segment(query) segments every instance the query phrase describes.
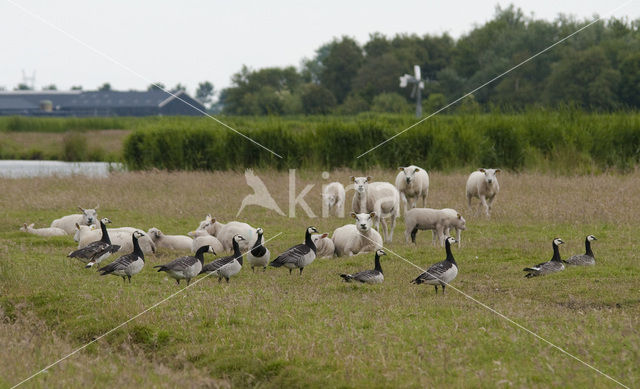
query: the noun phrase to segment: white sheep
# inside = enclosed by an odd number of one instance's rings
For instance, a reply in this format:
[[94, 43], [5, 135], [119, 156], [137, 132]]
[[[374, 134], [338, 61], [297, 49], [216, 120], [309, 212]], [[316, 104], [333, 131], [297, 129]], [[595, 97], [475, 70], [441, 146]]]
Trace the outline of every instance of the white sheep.
[[151, 238], [156, 245], [156, 248], [164, 248], [172, 250], [191, 251], [193, 243], [193, 239], [188, 236], [180, 235], [167, 235], [157, 228], [151, 227], [147, 233]]
[[334, 256], [335, 248], [334, 241], [330, 238], [328, 238], [328, 234], [324, 233], [325, 234], [316, 234], [312, 235], [312, 239], [316, 247], [316, 258], [330, 258]]
[[323, 217], [329, 216], [332, 212], [339, 217], [344, 217], [345, 192], [345, 188], [341, 183], [337, 182], [333, 182], [323, 187], [322, 197], [323, 201], [323, 207], [322, 211]]
[[[93, 224], [89, 226], [83, 225], [76, 226], [74, 237], [74, 241], [79, 242], [80, 240], [81, 230], [82, 232], [91, 231], [98, 231], [94, 234], [100, 238], [100, 230], [97, 225]], [[108, 228], [107, 230], [110, 235], [117, 232], [127, 232], [131, 234], [135, 231], [145, 232], [140, 229], [132, 227], [119, 227], [117, 228]]]
[[433, 244], [442, 243], [444, 239], [445, 219], [448, 219], [448, 214], [440, 210], [429, 208], [414, 208], [409, 210], [405, 216], [405, 239], [407, 243], [410, 241], [415, 243], [416, 234], [418, 230], [433, 230]]
[[395, 185], [399, 192], [405, 211], [405, 215], [408, 210], [416, 207], [416, 203], [420, 197], [422, 200], [422, 207], [426, 207], [426, 200], [428, 195], [429, 185], [429, 174], [423, 169], [415, 165], [411, 165], [406, 167], [399, 167], [400, 171], [396, 177], [395, 181]]
[[376, 216], [374, 212], [357, 214], [352, 211], [351, 216], [355, 219], [355, 223], [343, 226], [336, 229], [333, 234], [332, 238], [335, 248], [335, 255], [339, 257], [345, 255], [350, 256], [361, 253], [372, 252], [382, 248], [383, 243], [381, 235], [377, 231], [372, 228], [374, 220]]
[[489, 217], [493, 202], [500, 189], [496, 173], [500, 172], [500, 169], [482, 169], [472, 172], [469, 177], [466, 184], [466, 195], [469, 207], [471, 210], [471, 199], [475, 197], [480, 199], [481, 205], [485, 207], [485, 212], [488, 218]]
[[59, 236], [63, 236], [67, 234], [63, 229], [55, 227], [38, 228], [34, 228], [34, 223], [27, 225], [25, 222], [21, 228], [20, 226], [20, 231], [21, 231], [33, 234], [44, 237]]
[[[129, 253], [133, 251], [132, 232], [122, 231], [113, 231], [108, 229], [110, 239], [113, 245], [121, 245], [119, 253]], [[82, 248], [94, 241], [100, 240], [102, 233], [100, 229], [96, 229], [93, 225], [91, 226], [77, 225], [78, 233], [78, 249]], [[148, 235], [143, 230], [135, 229], [143, 235], [138, 239], [141, 250], [146, 254], [155, 253], [156, 249], [156, 245]]]
[[215, 237], [222, 243], [224, 250], [229, 251], [233, 250], [233, 236], [240, 234], [246, 239], [239, 242], [240, 249], [244, 252], [251, 247], [252, 247], [255, 242], [257, 235], [256, 229], [246, 223], [234, 221], [226, 223], [221, 223], [219, 222], [209, 214], [199, 225], [198, 229], [205, 229], [211, 235]]
[[[351, 180], [354, 184], [355, 191], [352, 201], [352, 209], [356, 214], [363, 213], [375, 213], [375, 227], [380, 232], [380, 222], [382, 222], [384, 233], [385, 241], [390, 242], [392, 241], [397, 218], [400, 211], [400, 196], [398, 191], [394, 185], [386, 182], [371, 182], [371, 177], [353, 177], [352, 175]], [[391, 226], [388, 230], [385, 218], [391, 217]]]
[[195, 252], [201, 247], [207, 245], [211, 246], [216, 254], [223, 253], [224, 249], [222, 243], [215, 237], [211, 235], [204, 229], [197, 229], [187, 234], [193, 238], [192, 251]]
[[[450, 236], [450, 229], [452, 228], [456, 230], [456, 238], [458, 246], [460, 248], [461, 235], [461, 231], [466, 230], [466, 221], [463, 216], [454, 209], [449, 208], [445, 208], [440, 210], [442, 214], [443, 235], [442, 237], [444, 240], [444, 236]], [[434, 230], [433, 234], [435, 239], [436, 234]], [[445, 243], [441, 240], [440, 243], [442, 245]]]
[[95, 209], [84, 209], [78, 206], [78, 207], [82, 212], [82, 214], [75, 214], [64, 216], [60, 218], [53, 221], [50, 226], [51, 227], [59, 228], [63, 230], [69, 235], [73, 235], [76, 231], [75, 224], [77, 223], [81, 225], [98, 225], [98, 217], [96, 209], [99, 207], [97, 205]]

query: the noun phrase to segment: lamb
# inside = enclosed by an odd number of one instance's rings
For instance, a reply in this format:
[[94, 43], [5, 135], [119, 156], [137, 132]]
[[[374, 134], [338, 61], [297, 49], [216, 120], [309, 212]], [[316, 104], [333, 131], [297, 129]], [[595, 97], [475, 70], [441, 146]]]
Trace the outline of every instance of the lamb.
[[255, 242], [257, 235], [256, 229], [246, 223], [234, 221], [225, 224], [219, 222], [209, 214], [200, 224], [199, 229], [204, 228], [211, 235], [217, 238], [222, 243], [224, 250], [229, 251], [233, 249], [233, 237], [236, 235], [241, 235], [246, 239], [239, 242], [240, 248], [243, 252], [247, 251], [253, 244], [249, 242]]
[[63, 229], [55, 227], [38, 228], [34, 228], [34, 223], [27, 225], [25, 222], [21, 228], [20, 226], [20, 231], [21, 231], [33, 234], [44, 237], [59, 236], [63, 236], [67, 234]]
[[335, 248], [335, 255], [339, 257], [344, 255], [351, 256], [357, 254], [375, 251], [382, 248], [383, 243], [381, 235], [375, 230], [371, 228], [374, 220], [376, 216], [375, 212], [357, 214], [352, 211], [351, 215], [355, 220], [355, 224], [350, 224], [337, 228], [334, 232], [332, 238]]
[[[406, 242], [415, 242], [416, 235], [418, 230], [433, 230], [433, 244], [443, 244], [446, 232], [452, 227], [457, 228], [459, 234], [459, 230], [466, 229], [466, 222], [462, 216], [454, 210], [450, 209], [439, 210], [430, 208], [415, 208], [408, 211], [405, 217], [405, 238]], [[455, 212], [455, 217], [451, 212]]]
[[474, 197], [479, 198], [481, 205], [485, 207], [485, 213], [489, 218], [493, 202], [500, 189], [496, 173], [500, 172], [500, 169], [484, 169], [482, 168], [477, 171], [472, 172], [469, 177], [466, 184], [466, 195], [469, 207], [471, 210], [471, 199]]
[[200, 247], [207, 245], [211, 246], [216, 254], [218, 253], [222, 253], [224, 250], [222, 243], [215, 237], [211, 235], [204, 229], [198, 229], [187, 234], [193, 238], [192, 248], [191, 248], [193, 252], [197, 252]]
[[[445, 208], [440, 210], [443, 215], [442, 225], [443, 223], [443, 234], [442, 239], [445, 236], [450, 236], [450, 229], [453, 228], [456, 230], [456, 239], [458, 247], [460, 247], [461, 235], [461, 231], [466, 230], [466, 221], [461, 214], [454, 209], [449, 208]], [[433, 234], [435, 239], [436, 232], [434, 230]], [[441, 241], [441, 246], [444, 242]]]
[[193, 239], [187, 236], [181, 235], [167, 235], [157, 228], [153, 227], [146, 233], [151, 237], [157, 248], [166, 248], [172, 250], [191, 251], [193, 243]]
[[[113, 245], [121, 245], [119, 252], [128, 253], [133, 252], [133, 245], [131, 237], [132, 233], [127, 231], [113, 231], [108, 229], [110, 239]], [[78, 233], [78, 249], [85, 247], [92, 242], [100, 239], [101, 235], [101, 231], [92, 226], [77, 225]], [[137, 239], [144, 254], [155, 253], [156, 249], [156, 245], [144, 231], [138, 229], [134, 230], [144, 234]]]
[[98, 217], [96, 209], [99, 207], [97, 205], [95, 209], [84, 209], [78, 206], [78, 207], [82, 212], [82, 214], [75, 214], [64, 216], [60, 218], [53, 221], [50, 226], [51, 227], [59, 228], [65, 231], [66, 234], [71, 235], [75, 234], [75, 224], [77, 223], [81, 225], [98, 225]]
[[345, 190], [343, 185], [338, 182], [333, 182], [323, 187], [322, 197], [323, 201], [323, 218], [331, 214], [333, 208], [333, 213], [338, 217], [344, 217]]
[[395, 185], [399, 192], [405, 210], [404, 215], [410, 209], [415, 208], [419, 198], [422, 198], [422, 207], [426, 207], [426, 200], [428, 195], [429, 185], [429, 174], [423, 169], [415, 165], [411, 165], [407, 167], [399, 167], [400, 171], [396, 177]]
[[[354, 213], [369, 213], [371, 212], [375, 214], [375, 225], [377, 230], [380, 231], [379, 227], [381, 220], [383, 225], [385, 241], [390, 242], [392, 241], [397, 217], [399, 216], [400, 208], [400, 196], [396, 187], [389, 183], [385, 182], [370, 182], [372, 177], [353, 177], [352, 175], [351, 180], [354, 184], [355, 192], [352, 201], [352, 208]], [[391, 216], [391, 228], [387, 229], [387, 223], [384, 219]]]
[[328, 238], [328, 234], [316, 234], [311, 237], [316, 247], [316, 258], [330, 258], [334, 256], [335, 248], [334, 241], [330, 238]]

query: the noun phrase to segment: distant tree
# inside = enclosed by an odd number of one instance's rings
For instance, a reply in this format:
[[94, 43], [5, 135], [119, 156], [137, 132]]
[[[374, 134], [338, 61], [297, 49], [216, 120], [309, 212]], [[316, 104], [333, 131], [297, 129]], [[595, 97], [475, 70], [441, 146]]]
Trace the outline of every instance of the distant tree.
[[71, 90], [79, 90], [79, 91], [83, 90], [83, 87], [79, 85], [75, 85], [71, 87]]
[[32, 88], [28, 85], [24, 83], [21, 83], [17, 85], [18, 86], [13, 89], [16, 90], [21, 90], [19, 91], [26, 90], [32, 90]]
[[407, 113], [410, 111], [410, 107], [406, 99], [401, 95], [397, 93], [383, 93], [374, 97], [372, 105], [371, 110], [375, 112], [396, 113]]
[[620, 96], [622, 101], [626, 106], [640, 108], [640, 53], [636, 52], [626, 57], [622, 62], [620, 68], [621, 79], [620, 86]]
[[313, 59], [304, 58], [301, 62], [301, 75], [304, 82], [310, 82], [319, 84], [321, 75], [324, 69], [324, 63], [336, 41], [324, 44], [316, 50], [316, 54]]
[[98, 88], [98, 91], [110, 91], [112, 90], [111, 85], [110, 83], [106, 82]]
[[351, 89], [352, 82], [356, 75], [363, 61], [363, 55], [362, 50], [354, 39], [347, 37], [342, 37], [341, 41], [337, 41], [332, 45], [327, 57], [323, 63], [324, 67], [320, 76], [321, 84], [329, 90], [335, 97], [338, 103], [342, 103], [345, 97], [347, 96]]
[[177, 83], [172, 89], [171, 87], [171, 92], [174, 93], [181, 92], [185, 92], [186, 90], [186, 86], [180, 83]]
[[200, 82], [196, 91], [196, 99], [200, 101], [203, 105], [208, 106], [211, 102], [214, 95], [214, 87], [212, 83], [208, 81]]
[[166, 87], [164, 83], [160, 82], [156, 82], [151, 84], [147, 87], [147, 91], [162, 90], [166, 90]]
[[57, 90], [57, 86], [55, 84], [51, 84], [49, 85], [43, 86], [42, 90], [56, 91]]
[[399, 92], [399, 77], [408, 71], [397, 58], [392, 53], [388, 53], [378, 56], [365, 58], [364, 63], [360, 68], [353, 81], [352, 92], [361, 95], [369, 104], [375, 96], [381, 93], [392, 92]]
[[376, 32], [369, 35], [369, 41], [363, 46], [366, 56], [370, 58], [373, 57], [381, 56], [389, 52], [392, 48], [390, 43], [386, 36], [378, 32]]
[[302, 107], [305, 114], [329, 114], [336, 105], [336, 100], [332, 93], [328, 89], [323, 86], [314, 84], [309, 84], [305, 89], [301, 97]]
[[351, 94], [346, 97], [344, 102], [336, 109], [336, 113], [344, 115], [348, 115], [359, 114], [357, 113], [368, 111], [370, 107], [369, 103], [362, 97], [358, 95]]
[[427, 115], [435, 112], [442, 108], [448, 104], [448, 102], [444, 94], [440, 93], [433, 93], [428, 96], [428, 98], [423, 101], [423, 113], [427, 114]]

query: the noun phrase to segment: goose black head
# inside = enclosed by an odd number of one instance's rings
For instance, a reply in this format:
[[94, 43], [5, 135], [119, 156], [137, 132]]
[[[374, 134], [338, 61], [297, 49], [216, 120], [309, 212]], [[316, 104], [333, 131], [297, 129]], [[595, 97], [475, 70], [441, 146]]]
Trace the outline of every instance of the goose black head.
[[259, 234], [259, 235], [264, 233], [263, 229], [260, 227], [259, 227], [256, 229], [256, 233]]
[[452, 244], [457, 243], [457, 240], [455, 238], [451, 237], [447, 237], [446, 240], [450, 245], [454, 245]]
[[565, 243], [564, 242], [562, 239], [558, 238], [554, 238], [553, 240], [553, 244], [556, 246], [558, 246]]
[[105, 217], [105, 218], [100, 219], [100, 221], [104, 224], [109, 224], [113, 222], [109, 219]]
[[376, 255], [380, 257], [381, 256], [387, 255], [386, 254], [386, 252], [384, 250], [380, 249], [379, 248], [376, 252]]
[[233, 238], [233, 240], [237, 243], [238, 243], [242, 241], [246, 240], [242, 235], [238, 234], [236, 234]]
[[318, 231], [315, 227], [311, 226], [307, 228], [307, 233], [310, 234], [314, 233], [318, 233]]
[[597, 238], [593, 235], [588, 235], [586, 239], [590, 242], [593, 241], [597, 240]]

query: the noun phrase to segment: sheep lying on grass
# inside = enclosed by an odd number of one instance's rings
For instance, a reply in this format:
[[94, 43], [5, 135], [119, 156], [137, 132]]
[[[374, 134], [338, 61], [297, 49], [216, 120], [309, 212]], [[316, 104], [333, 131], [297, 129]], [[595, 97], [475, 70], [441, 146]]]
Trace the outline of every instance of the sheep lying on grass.
[[426, 207], [426, 200], [428, 195], [429, 185], [429, 177], [427, 172], [423, 169], [415, 165], [411, 165], [407, 167], [399, 167], [400, 171], [396, 177], [395, 181], [395, 185], [399, 192], [402, 202], [404, 205], [405, 215], [408, 210], [416, 207], [416, 203], [420, 197], [422, 200], [422, 207]]
[[25, 222], [21, 228], [20, 226], [20, 231], [21, 231], [33, 234], [44, 237], [59, 236], [63, 236], [67, 234], [63, 229], [55, 227], [38, 228], [34, 228], [34, 223], [27, 225]]
[[337, 182], [332, 182], [324, 187], [322, 195], [323, 203], [323, 216], [328, 216], [332, 214], [332, 210], [336, 217], [344, 217], [345, 191], [344, 187], [341, 183]]
[[217, 238], [222, 243], [224, 250], [229, 251], [233, 249], [233, 237], [236, 235], [241, 235], [246, 239], [239, 242], [240, 250], [244, 252], [251, 247], [257, 237], [256, 229], [246, 223], [234, 221], [226, 223], [221, 223], [219, 222], [209, 214], [200, 224], [199, 229], [203, 228], [211, 235]]
[[334, 256], [335, 246], [333, 240], [326, 234], [318, 234], [312, 235], [312, 239], [316, 247], [316, 258], [330, 258]]
[[187, 236], [181, 235], [167, 235], [157, 228], [153, 227], [147, 233], [151, 238], [156, 245], [156, 248], [164, 248], [172, 250], [191, 251], [193, 242], [193, 239]]
[[[352, 208], [354, 213], [375, 213], [375, 227], [380, 232], [380, 222], [382, 222], [384, 233], [385, 241], [391, 242], [393, 237], [396, 221], [400, 211], [400, 198], [398, 190], [392, 184], [385, 182], [371, 182], [372, 177], [353, 177], [352, 175], [351, 179], [354, 184], [355, 192], [352, 201]], [[385, 218], [391, 217], [391, 226], [388, 230]]]
[[461, 230], [466, 230], [466, 221], [457, 211], [448, 208], [439, 210], [430, 208], [415, 208], [408, 211], [405, 217], [405, 238], [406, 242], [415, 242], [416, 235], [418, 230], [432, 230], [433, 239], [431, 243], [442, 245], [446, 234], [448, 236], [450, 228], [456, 228], [459, 238]]
[[211, 246], [216, 254], [218, 253], [222, 253], [224, 250], [222, 243], [215, 237], [211, 235], [204, 229], [198, 229], [187, 234], [192, 237], [193, 241], [191, 251], [196, 252], [200, 247], [207, 246]]
[[82, 212], [82, 214], [75, 214], [64, 216], [60, 218], [55, 220], [51, 223], [50, 227], [55, 228], [59, 228], [65, 231], [66, 234], [71, 235], [75, 234], [76, 228], [76, 223], [82, 225], [98, 225], [98, 217], [96, 209], [99, 207], [97, 205], [95, 209], [84, 209], [78, 206], [78, 207]]
[[[133, 251], [132, 232], [126, 231], [113, 231], [119, 229], [107, 229], [112, 245], [121, 245], [119, 252], [124, 253], [129, 253]], [[78, 235], [78, 249], [85, 247], [92, 242], [101, 239], [101, 231], [92, 226], [77, 225]], [[156, 249], [156, 245], [148, 235], [143, 231], [139, 229], [133, 229], [142, 234], [138, 240], [140, 247], [144, 254], [155, 253]], [[122, 227], [129, 229], [132, 227]]]
[[471, 198], [479, 198], [480, 202], [479, 206], [484, 206], [487, 217], [490, 217], [493, 202], [500, 189], [496, 173], [500, 172], [500, 169], [481, 169], [471, 173], [466, 184], [466, 195], [469, 207], [471, 210]]
[[376, 216], [375, 212], [356, 214], [352, 211], [351, 215], [355, 220], [355, 224], [351, 224], [340, 227], [335, 230], [332, 237], [335, 248], [335, 252], [336, 256], [351, 256], [356, 254], [375, 251], [382, 248], [383, 241], [381, 235], [371, 227]]

